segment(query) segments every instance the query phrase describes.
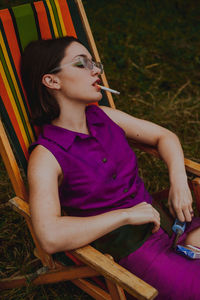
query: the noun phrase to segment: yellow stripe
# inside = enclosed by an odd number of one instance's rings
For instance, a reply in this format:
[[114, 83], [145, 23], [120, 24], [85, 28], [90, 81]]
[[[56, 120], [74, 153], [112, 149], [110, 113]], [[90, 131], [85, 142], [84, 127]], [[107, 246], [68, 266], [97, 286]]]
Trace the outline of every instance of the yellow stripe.
[[29, 121], [24, 104], [23, 100], [22, 99], [21, 93], [20, 93], [18, 85], [14, 74], [12, 66], [10, 62], [9, 56], [8, 56], [6, 48], [1, 32], [0, 33], [0, 43], [2, 47], [3, 52], [5, 60], [6, 60], [7, 66], [9, 70], [10, 75], [15, 88], [16, 93], [21, 107], [24, 116], [25, 122], [26, 122], [29, 133], [32, 140], [33, 141], [34, 141], [34, 137], [31, 126], [30, 125]]
[[47, 5], [49, 9], [49, 11], [51, 18], [52, 24], [54, 29], [55, 37], [58, 38], [59, 36], [56, 23], [55, 20], [52, 8], [50, 3], [49, 0], [46, 0]]
[[13, 95], [8, 82], [7, 79], [6, 75], [3, 68], [2, 62], [0, 60], [0, 69], [2, 70], [1, 73], [3, 80], [4, 83], [10, 100], [12, 106], [17, 120], [23, 137], [25, 144], [28, 149], [29, 145], [29, 144], [26, 133], [24, 129], [23, 123], [22, 123], [20, 115], [18, 111], [18, 109], [15, 102]]
[[63, 20], [63, 19], [59, 3], [58, 4], [58, 0], [54, 0], [54, 2], [56, 6], [58, 14], [61, 27], [63, 35], [64, 36], [68, 35], [67, 34]]

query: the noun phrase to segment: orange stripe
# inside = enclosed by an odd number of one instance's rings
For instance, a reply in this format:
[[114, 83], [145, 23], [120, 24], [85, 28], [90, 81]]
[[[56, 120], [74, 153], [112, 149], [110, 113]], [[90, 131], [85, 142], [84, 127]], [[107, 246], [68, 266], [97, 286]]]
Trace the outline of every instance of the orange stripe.
[[3, 79], [1, 75], [0, 76], [0, 88], [2, 96], [3, 100], [4, 98], [4, 103], [6, 110], [8, 114], [13, 127], [17, 136], [22, 149], [26, 158], [27, 160], [28, 158], [28, 150], [25, 144], [23, 137], [21, 133], [21, 131], [19, 127], [17, 119], [9, 99], [7, 91], [3, 82]]
[[77, 37], [72, 20], [71, 16], [66, 0], [58, 0], [59, 6], [60, 4], [60, 8], [62, 15], [64, 24], [66, 29], [67, 35], [76, 37], [77, 39]]
[[[2, 20], [5, 32], [8, 42], [9, 46], [12, 56], [15, 66], [19, 79], [24, 95], [25, 95], [25, 92], [22, 83], [20, 73], [20, 62], [21, 56], [17, 41], [14, 27], [12, 21], [12, 19], [8, 10], [9, 9], [5, 9], [0, 12], [0, 16]], [[27, 107], [28, 105], [29, 112], [30, 110], [29, 105], [26, 97], [25, 96]]]
[[34, 5], [37, 13], [40, 29], [42, 39], [51, 39], [52, 37], [51, 32], [49, 26], [48, 18], [47, 17], [45, 8], [43, 2], [34, 2]]

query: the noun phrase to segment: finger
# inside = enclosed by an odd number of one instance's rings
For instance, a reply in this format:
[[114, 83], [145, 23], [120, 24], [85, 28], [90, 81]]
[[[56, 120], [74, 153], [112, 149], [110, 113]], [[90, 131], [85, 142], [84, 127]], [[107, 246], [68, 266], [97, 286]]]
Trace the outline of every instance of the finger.
[[185, 217], [185, 221], [187, 222], [191, 222], [192, 218], [191, 217], [191, 213], [189, 207], [185, 208], [185, 210], [184, 208], [183, 213]]
[[189, 205], [189, 210], [192, 218], [194, 215], [194, 213], [192, 205], [193, 204]]
[[156, 233], [160, 228], [160, 223], [154, 222], [154, 226], [152, 230], [152, 233]]
[[178, 219], [180, 220], [178, 221], [184, 222], [185, 221], [185, 217], [182, 210], [180, 209], [178, 210], [176, 210], [176, 214]]
[[154, 226], [152, 230], [152, 233], [154, 233], [158, 231], [160, 227], [160, 216], [155, 216], [153, 220], [152, 220], [154, 224]]
[[176, 218], [176, 214], [174, 209], [173, 209], [172, 205], [169, 205], [169, 210], [171, 214], [174, 218]]

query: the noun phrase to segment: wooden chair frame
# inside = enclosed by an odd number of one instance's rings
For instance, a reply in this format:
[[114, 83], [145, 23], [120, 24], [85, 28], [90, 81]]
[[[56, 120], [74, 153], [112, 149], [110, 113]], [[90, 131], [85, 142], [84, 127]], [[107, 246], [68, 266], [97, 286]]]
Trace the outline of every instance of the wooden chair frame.
[[[18, 213], [24, 216], [36, 246], [35, 255], [41, 260], [43, 267], [36, 272], [25, 276], [18, 276], [0, 280], [0, 289], [6, 289], [24, 286], [30, 281], [34, 285], [46, 284], [69, 280], [79, 287], [95, 299], [118, 300], [125, 300], [126, 298], [124, 291], [125, 290], [138, 299], [154, 299], [158, 293], [156, 289], [148, 284], [113, 261], [112, 257], [101, 253], [89, 245], [69, 252], [69, 254], [81, 261], [83, 265], [78, 265], [66, 267], [54, 260], [51, 255], [47, 254], [40, 245], [36, 237], [32, 226], [29, 208], [27, 192], [16, 160], [4, 127], [0, 119], [0, 152], [16, 196], [8, 202]], [[197, 202], [197, 210], [200, 211], [200, 164], [191, 161], [185, 158], [185, 163], [186, 169], [196, 177], [191, 182], [191, 187]], [[81, 0], [76, 0], [85, 29], [87, 33], [89, 42], [95, 58], [98, 62], [100, 60]], [[86, 279], [97, 275], [104, 276], [107, 287], [107, 291], [89, 281]], [[143, 145], [138, 145], [131, 141], [131, 144], [155, 156], [159, 156], [157, 150]], [[115, 108], [111, 93], [106, 93], [111, 107]], [[104, 85], [109, 86], [104, 74], [102, 80]], [[164, 193], [160, 193], [155, 196], [159, 199]]]

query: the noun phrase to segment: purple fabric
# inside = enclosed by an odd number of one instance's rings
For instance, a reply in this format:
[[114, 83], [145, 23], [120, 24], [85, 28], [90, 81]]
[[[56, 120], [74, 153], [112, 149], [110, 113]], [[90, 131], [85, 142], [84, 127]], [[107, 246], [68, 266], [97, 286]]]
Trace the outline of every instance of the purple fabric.
[[136, 157], [129, 145], [125, 137], [124, 131], [116, 124], [97, 106], [91, 105], [86, 108], [86, 115], [87, 123], [90, 135], [83, 134], [75, 132], [49, 124], [43, 127], [43, 132], [39, 137], [36, 143], [32, 145], [31, 150], [36, 144], [41, 144], [52, 152], [61, 166], [63, 172], [64, 178], [59, 190], [60, 200], [61, 206], [66, 207], [68, 214], [79, 216], [88, 216], [95, 215], [112, 210], [122, 208], [129, 207], [144, 201], [151, 203], [152, 201], [151, 197], [146, 190], [142, 181], [138, 175], [138, 169]]
[[[90, 134], [88, 135], [74, 132], [52, 125], [48, 125], [44, 126], [43, 131], [36, 142], [31, 146], [30, 151], [38, 144], [42, 145], [51, 151], [59, 163], [63, 171], [64, 179], [59, 189], [60, 201], [62, 206], [66, 207], [68, 214], [76, 216], [90, 216], [117, 209], [130, 207], [144, 201], [152, 204], [152, 198], [147, 192], [142, 181], [138, 175], [138, 168], [135, 154], [129, 146], [123, 130], [110, 119], [101, 109], [93, 105], [86, 108], [86, 115], [87, 123]], [[200, 261], [191, 261], [175, 253], [172, 249], [172, 240], [161, 228], [158, 233], [154, 234], [138, 249], [124, 258], [120, 260], [120, 264], [138, 276], [151, 284], [159, 290], [158, 300], [200, 300]], [[195, 219], [187, 229], [189, 231], [200, 225], [200, 219]], [[185, 235], [181, 238], [184, 239]]]
[[[172, 247], [174, 235], [170, 238], [161, 228], [158, 232], [154, 234], [138, 249], [126, 257], [121, 259], [118, 263], [145, 281], [153, 286], [159, 291], [159, 295], [154, 299], [159, 300], [200, 300], [200, 260], [191, 260], [175, 253]], [[186, 230], [179, 240], [179, 244], [183, 244], [187, 233], [200, 226], [200, 218], [194, 218], [191, 224], [188, 225]]]

